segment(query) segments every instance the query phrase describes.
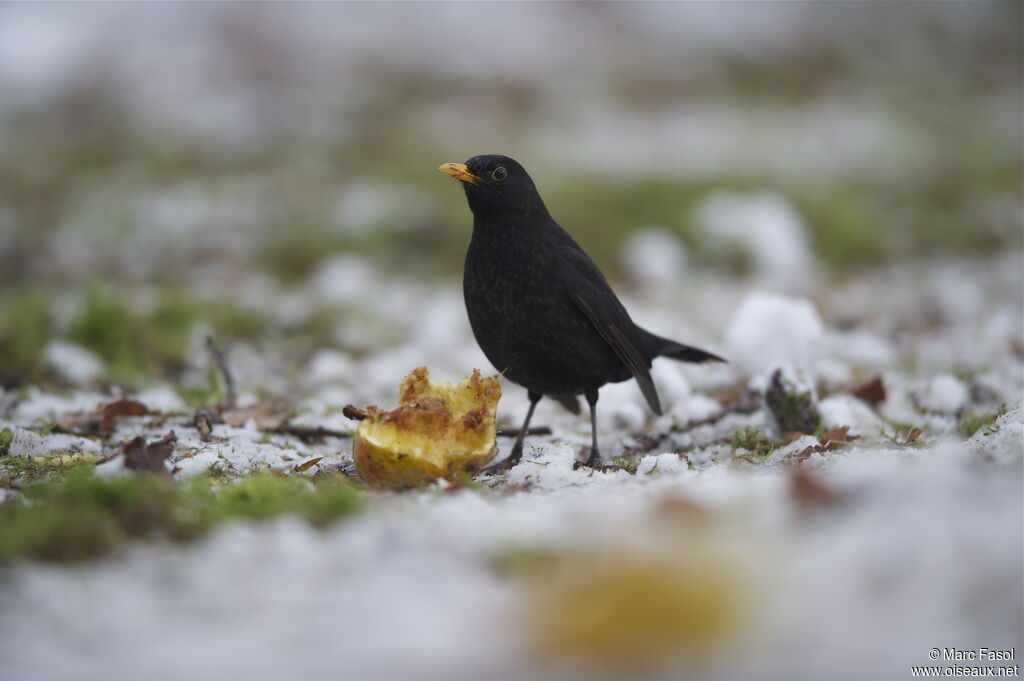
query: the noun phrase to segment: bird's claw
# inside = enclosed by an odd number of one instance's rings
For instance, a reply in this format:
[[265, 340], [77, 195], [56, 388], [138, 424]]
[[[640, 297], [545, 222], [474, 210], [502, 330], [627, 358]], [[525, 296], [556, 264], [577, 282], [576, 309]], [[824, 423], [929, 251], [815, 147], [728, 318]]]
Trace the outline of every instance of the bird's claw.
[[574, 470], [584, 467], [592, 469], [599, 469], [603, 468], [602, 460], [600, 454], [596, 449], [592, 449], [588, 457], [585, 462], [583, 462], [576, 460], [573, 467]]
[[509, 457], [492, 463], [484, 467], [481, 472], [485, 474], [492, 475], [503, 473], [508, 471], [518, 463], [518, 458]]
[[517, 443], [508, 457], [492, 463], [484, 467], [481, 472], [489, 474], [497, 474], [509, 471], [513, 467], [522, 459], [522, 446]]

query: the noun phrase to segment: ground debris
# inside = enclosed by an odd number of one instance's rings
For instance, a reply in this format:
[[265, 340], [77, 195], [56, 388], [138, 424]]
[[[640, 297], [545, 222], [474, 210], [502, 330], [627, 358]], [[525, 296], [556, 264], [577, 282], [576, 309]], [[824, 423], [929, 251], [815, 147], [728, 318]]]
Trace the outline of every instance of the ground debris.
[[764, 396], [765, 403], [775, 420], [780, 432], [815, 432], [822, 421], [815, 402], [813, 390], [801, 391], [799, 386], [784, 378], [782, 370], [778, 368], [772, 375], [770, 384]]
[[296, 465], [293, 467], [294, 472], [304, 472], [312, 467], [322, 460], [325, 457], [321, 456], [319, 457], [315, 457], [304, 462]]
[[367, 411], [358, 408], [350, 404], [344, 406], [342, 413], [347, 419], [361, 421], [368, 417]]
[[132, 470], [156, 472], [170, 479], [172, 474], [166, 467], [164, 463], [171, 455], [177, 442], [176, 436], [173, 430], [162, 438], [153, 442], [147, 442], [144, 436], [138, 436], [129, 441], [122, 446], [125, 467]]
[[221, 422], [219, 415], [207, 408], [201, 408], [195, 412], [193, 419], [193, 425], [199, 433], [201, 441], [205, 442], [209, 442], [211, 438], [212, 426], [214, 422]]
[[154, 414], [146, 405], [137, 400], [126, 398], [120, 398], [111, 402], [105, 403], [93, 411], [81, 412], [69, 412], [58, 418], [56, 424], [59, 429], [66, 432], [84, 436], [107, 436], [114, 431], [117, 419], [130, 416], [141, 416]]
[[825, 451], [834, 451], [844, 447], [858, 437], [849, 435], [850, 426], [841, 426], [824, 430], [819, 437], [819, 442]]
[[852, 395], [875, 407], [886, 401], [887, 395], [886, 390], [881, 376], [879, 375], [850, 391]]
[[789, 454], [782, 460], [782, 464], [793, 465], [799, 465], [816, 453], [822, 453], [839, 450], [849, 445], [857, 436], [849, 436], [849, 426], [842, 426], [825, 430], [818, 438], [818, 444], [808, 446], [798, 452]]
[[268, 430], [271, 432], [293, 436], [298, 438], [304, 442], [309, 443], [322, 440], [329, 437], [336, 438], [349, 438], [353, 435], [351, 432], [332, 429], [321, 426], [307, 426], [293, 425], [288, 422], [278, 427]]

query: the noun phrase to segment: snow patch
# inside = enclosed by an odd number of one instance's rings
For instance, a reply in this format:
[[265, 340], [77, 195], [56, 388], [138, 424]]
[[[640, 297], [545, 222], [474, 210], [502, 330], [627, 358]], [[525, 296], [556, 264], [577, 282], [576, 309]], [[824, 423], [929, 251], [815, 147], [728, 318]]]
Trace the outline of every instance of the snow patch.
[[648, 455], [644, 456], [638, 464], [636, 474], [639, 475], [648, 475], [656, 473], [675, 473], [688, 472], [689, 468], [689, 464], [688, 460], [674, 453], [662, 453], [664, 454]]
[[956, 413], [968, 403], [970, 396], [967, 386], [957, 378], [949, 374], [940, 374], [929, 379], [923, 391], [919, 396], [919, 403], [924, 407], [933, 411], [950, 414]]
[[755, 293], [745, 299], [726, 331], [725, 340], [731, 361], [749, 374], [759, 373], [778, 363], [785, 363], [805, 367], [811, 366], [819, 354], [825, 331], [824, 325], [813, 304], [807, 299], [767, 293]]
[[45, 358], [51, 367], [62, 377], [72, 383], [78, 385], [86, 384], [96, 378], [103, 370], [103, 363], [97, 355], [86, 349], [74, 344], [58, 340], [54, 340], [49, 343], [44, 351]]
[[678, 236], [664, 227], [653, 226], [643, 228], [633, 233], [623, 246], [621, 262], [624, 271], [629, 278], [641, 286], [644, 290], [653, 292], [671, 288], [679, 282], [686, 270], [687, 262], [687, 251]]
[[859, 436], [876, 435], [881, 431], [883, 424], [881, 420], [870, 407], [860, 400], [848, 394], [835, 394], [822, 399], [817, 406], [824, 426], [831, 428], [836, 427], [849, 426], [849, 434]]
[[744, 193], [722, 191], [713, 193], [698, 204], [695, 210], [695, 223], [711, 249], [723, 252], [732, 252], [738, 249], [747, 256], [761, 276], [777, 280], [800, 282], [810, 279], [814, 272], [814, 261], [805, 224], [792, 204], [781, 194], [771, 191]]

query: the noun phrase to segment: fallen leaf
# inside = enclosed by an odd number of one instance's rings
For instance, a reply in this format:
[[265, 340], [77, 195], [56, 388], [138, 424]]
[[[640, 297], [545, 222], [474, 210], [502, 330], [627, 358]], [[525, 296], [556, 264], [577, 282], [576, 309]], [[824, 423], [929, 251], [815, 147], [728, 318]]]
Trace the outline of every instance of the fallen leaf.
[[849, 435], [849, 426], [842, 426], [825, 430], [819, 437], [819, 442], [823, 447], [825, 451], [834, 451], [842, 448], [849, 444], [852, 439]]
[[783, 465], [799, 465], [815, 453], [821, 452], [824, 448], [820, 445], [812, 445], [806, 447], [798, 452], [793, 453], [786, 455], [782, 460]]
[[165, 460], [173, 453], [176, 442], [176, 436], [173, 430], [162, 438], [148, 444], [144, 436], [138, 436], [121, 446], [126, 468], [131, 470], [157, 472], [170, 479], [171, 474], [164, 465]]
[[322, 455], [321, 457], [316, 457], [295, 466], [293, 470], [296, 472], [303, 472], [309, 469], [323, 459]]
[[851, 391], [852, 395], [868, 403], [873, 407], [877, 407], [881, 403], [885, 402], [887, 395], [885, 387], [881, 376], [879, 375]]
[[903, 439], [905, 444], [909, 445], [915, 443], [921, 436], [923, 432], [920, 428], [914, 427], [908, 430], [900, 432], [899, 436]]
[[115, 420], [120, 417], [129, 416], [138, 416], [147, 415], [151, 413], [147, 406], [138, 400], [123, 398], [107, 404], [103, 406], [100, 412], [100, 417], [98, 425], [98, 431], [108, 433], [113, 431]]

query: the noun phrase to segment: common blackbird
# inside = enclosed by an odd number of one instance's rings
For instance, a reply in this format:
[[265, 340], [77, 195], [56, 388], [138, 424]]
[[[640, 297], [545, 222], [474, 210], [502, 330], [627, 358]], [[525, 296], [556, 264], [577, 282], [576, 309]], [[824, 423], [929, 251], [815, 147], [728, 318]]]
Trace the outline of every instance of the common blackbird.
[[464, 267], [464, 297], [473, 334], [488, 359], [506, 378], [527, 388], [530, 407], [507, 462], [514, 462], [521, 458], [524, 438], [537, 403], [546, 394], [579, 414], [577, 395], [584, 395], [591, 409], [592, 445], [587, 465], [592, 467], [601, 461], [597, 443], [596, 406], [600, 386], [635, 378], [652, 412], [661, 415], [661, 405], [649, 371], [654, 357], [663, 356], [686, 362], [725, 361], [714, 354], [660, 337], [636, 326], [594, 262], [549, 213], [530, 176], [518, 162], [504, 155], [479, 155], [461, 163], [444, 163], [438, 169], [462, 182], [475, 221]]

